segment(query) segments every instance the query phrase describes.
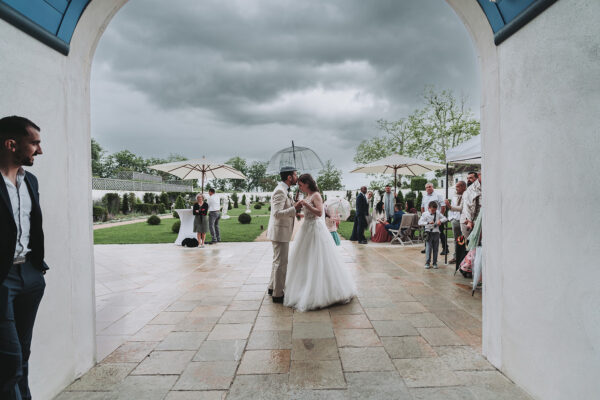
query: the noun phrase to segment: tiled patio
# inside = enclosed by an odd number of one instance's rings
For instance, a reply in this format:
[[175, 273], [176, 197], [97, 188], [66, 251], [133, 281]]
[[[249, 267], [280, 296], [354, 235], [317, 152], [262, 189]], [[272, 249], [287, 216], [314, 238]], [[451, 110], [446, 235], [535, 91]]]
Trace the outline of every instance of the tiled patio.
[[452, 267], [424, 271], [420, 247], [402, 248], [397, 246], [359, 245], [344, 241], [340, 249], [359, 286], [360, 296], [349, 304], [306, 313], [297, 313], [273, 302], [266, 294], [272, 252], [270, 243], [221, 244], [200, 249], [190, 249], [164, 245], [96, 246], [98, 365], [70, 386], [56, 399], [164, 399], [171, 400], [204, 399], [440, 399], [446, 400], [505, 399], [509, 400], [530, 399], [523, 392], [496, 370], [480, 355], [481, 329], [481, 298], [479, 293], [472, 297], [466, 279], [454, 275]]

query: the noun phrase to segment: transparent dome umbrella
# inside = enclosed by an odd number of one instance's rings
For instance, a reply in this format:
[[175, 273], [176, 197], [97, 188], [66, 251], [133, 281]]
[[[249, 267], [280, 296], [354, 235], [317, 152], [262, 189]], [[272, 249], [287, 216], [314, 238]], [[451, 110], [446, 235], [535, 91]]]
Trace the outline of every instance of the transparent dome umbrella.
[[206, 179], [247, 179], [243, 173], [228, 165], [207, 160], [204, 156], [200, 159], [179, 161], [151, 166], [149, 168], [169, 173], [182, 179], [196, 179], [201, 180], [202, 192], [203, 194], [204, 184]]
[[329, 216], [333, 218], [338, 218], [343, 221], [347, 219], [350, 215], [351, 210], [351, 206], [349, 202], [345, 199], [340, 197], [336, 197], [334, 198], [328, 199], [325, 203]]
[[309, 148], [305, 147], [295, 146], [292, 140], [292, 146], [281, 150], [275, 153], [271, 158], [267, 167], [267, 174], [272, 175], [278, 175], [282, 167], [289, 166], [295, 167], [299, 173], [317, 173], [324, 168], [324, 164], [316, 153]]

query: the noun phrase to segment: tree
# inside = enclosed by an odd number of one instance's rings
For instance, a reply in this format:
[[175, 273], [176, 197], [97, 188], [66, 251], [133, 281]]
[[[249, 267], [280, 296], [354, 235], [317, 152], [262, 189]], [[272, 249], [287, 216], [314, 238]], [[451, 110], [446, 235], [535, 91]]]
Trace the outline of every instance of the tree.
[[[418, 191], [417, 196], [415, 202], [415, 208], [417, 208], [419, 210], [421, 207], [423, 199], [423, 195], [421, 191]], [[426, 209], [427, 211], [427, 208]]]
[[480, 126], [479, 122], [475, 120], [471, 111], [465, 108], [466, 98], [457, 99], [451, 91], [445, 90], [438, 92], [431, 88], [426, 88], [423, 94], [424, 106], [406, 117], [396, 121], [378, 120], [377, 125], [383, 135], [361, 142], [357, 148], [354, 161], [360, 164], [371, 162], [392, 154], [399, 154], [444, 163], [446, 150], [454, 147], [473, 136], [479, 134]]
[[264, 192], [265, 191], [269, 192], [273, 191], [279, 182], [281, 178], [277, 175], [270, 175], [263, 177], [260, 181], [260, 186]]
[[103, 159], [105, 152], [100, 145], [96, 140], [92, 138], [91, 141], [91, 154], [92, 172], [92, 176], [99, 177], [105, 177], [105, 169], [104, 164], [102, 159]]
[[247, 190], [258, 190], [262, 189], [261, 182], [266, 176], [266, 173], [268, 162], [254, 161], [249, 167], [246, 175], [248, 179], [247, 182]]
[[[238, 156], [235, 156], [224, 163], [236, 169], [242, 173], [247, 176], [248, 168], [246, 160]], [[233, 190], [236, 191], [245, 189], [247, 185], [245, 181], [241, 179], [228, 179], [227, 181]]]
[[328, 160], [325, 165], [323, 169], [318, 173], [317, 182], [318, 187], [321, 191], [330, 190], [340, 190], [343, 188], [341, 180], [342, 172], [341, 170], [336, 169], [332, 161], [333, 160]]
[[234, 208], [238, 208], [238, 197], [237, 193], [234, 192], [231, 197], [231, 199], [232, 199], [234, 203], [233, 204]]
[[246, 205], [246, 195], [244, 194], [243, 193], [241, 201], [241, 205]]

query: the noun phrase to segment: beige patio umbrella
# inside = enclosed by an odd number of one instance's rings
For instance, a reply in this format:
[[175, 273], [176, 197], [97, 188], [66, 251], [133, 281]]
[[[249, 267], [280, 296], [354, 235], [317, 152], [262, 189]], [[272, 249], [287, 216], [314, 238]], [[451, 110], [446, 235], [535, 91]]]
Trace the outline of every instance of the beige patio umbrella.
[[169, 173], [182, 179], [196, 179], [201, 180], [202, 192], [203, 194], [204, 184], [206, 179], [247, 179], [245, 175], [229, 165], [215, 162], [202, 157], [201, 159], [185, 160], [151, 166], [149, 168]]
[[394, 154], [371, 163], [358, 167], [350, 172], [353, 173], [362, 173], [385, 174], [394, 174], [394, 193], [396, 192], [397, 182], [397, 174], [413, 176], [418, 176], [428, 172], [446, 168], [445, 165], [429, 161], [418, 159], [396, 154]]

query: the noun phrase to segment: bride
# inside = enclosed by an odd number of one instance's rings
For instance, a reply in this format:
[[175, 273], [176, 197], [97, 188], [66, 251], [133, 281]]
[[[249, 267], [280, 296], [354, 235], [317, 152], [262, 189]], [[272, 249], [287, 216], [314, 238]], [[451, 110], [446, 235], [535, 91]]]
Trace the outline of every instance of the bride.
[[285, 288], [284, 305], [302, 311], [323, 308], [336, 303], [347, 303], [355, 296], [357, 292], [355, 283], [350, 273], [345, 267], [342, 257], [331, 236], [323, 218], [323, 201], [314, 180], [310, 174], [303, 174], [298, 179], [299, 188], [307, 195], [301, 202], [305, 216], [304, 221], [297, 234], [290, 252]]

